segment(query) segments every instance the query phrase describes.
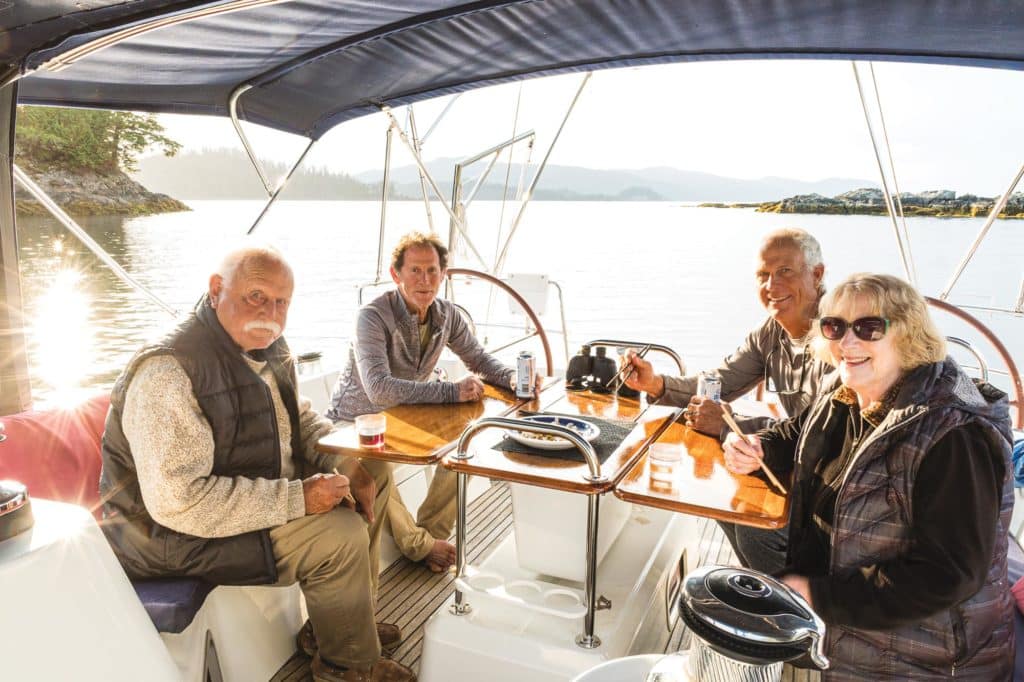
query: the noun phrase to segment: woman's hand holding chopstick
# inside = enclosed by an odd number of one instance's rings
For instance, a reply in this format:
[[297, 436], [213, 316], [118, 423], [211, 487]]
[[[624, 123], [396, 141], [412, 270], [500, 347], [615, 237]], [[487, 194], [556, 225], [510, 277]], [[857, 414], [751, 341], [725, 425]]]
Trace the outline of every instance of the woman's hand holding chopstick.
[[728, 434], [723, 446], [724, 456], [726, 468], [731, 472], [737, 474], [749, 474], [760, 469], [764, 454], [759, 438], [755, 436], [749, 436], [743, 437], [733, 432]]
[[[749, 474], [760, 468], [775, 488], [784, 495], [788, 494], [786, 488], [768, 466], [763, 461], [764, 454], [760, 440], [757, 436], [745, 435], [738, 431], [734, 422], [729, 426], [734, 430], [727, 437], [723, 446], [726, 468], [730, 471], [737, 474]], [[731, 416], [726, 412], [727, 421], [732, 421]]]

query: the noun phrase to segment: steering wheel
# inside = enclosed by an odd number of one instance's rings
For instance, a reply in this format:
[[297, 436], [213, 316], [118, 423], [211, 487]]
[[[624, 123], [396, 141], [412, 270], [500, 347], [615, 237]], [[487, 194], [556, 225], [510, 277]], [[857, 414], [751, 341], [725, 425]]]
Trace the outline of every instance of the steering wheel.
[[925, 299], [928, 304], [954, 316], [967, 323], [982, 335], [998, 353], [1007, 371], [1011, 384], [1012, 399], [1009, 405], [1015, 409], [1016, 415], [1013, 421], [1014, 428], [1019, 429], [1024, 428], [1024, 392], [1020, 375], [1011, 355], [997, 336], [977, 318], [958, 307], [945, 301], [926, 296]]
[[505, 292], [519, 305], [530, 320], [534, 327], [535, 331], [531, 336], [538, 336], [543, 349], [545, 364], [545, 376], [553, 376], [553, 368], [552, 353], [548, 338], [538, 317], [532, 308], [518, 292], [505, 282], [491, 274], [467, 268], [447, 268], [447, 275], [450, 281], [453, 276], [463, 276], [483, 280], [497, 287]]

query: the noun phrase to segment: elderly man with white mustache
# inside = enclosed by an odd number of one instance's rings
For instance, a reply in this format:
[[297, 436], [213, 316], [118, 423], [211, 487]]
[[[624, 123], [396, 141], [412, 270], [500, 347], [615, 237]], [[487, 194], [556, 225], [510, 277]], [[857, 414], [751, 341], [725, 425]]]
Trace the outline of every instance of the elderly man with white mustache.
[[388, 466], [315, 452], [315, 442], [334, 427], [298, 395], [294, 360], [282, 336], [294, 286], [291, 269], [276, 248], [248, 245], [230, 252], [209, 280], [209, 289], [192, 314], [160, 342], [146, 346], [133, 357], [113, 388], [102, 445], [103, 465], [100, 487], [104, 499], [105, 533], [130, 577], [193, 576], [215, 584], [301, 584], [309, 612], [308, 636], [314, 657], [312, 671], [315, 681], [398, 682], [416, 679], [409, 669], [381, 656], [381, 649], [395, 649], [402, 635], [394, 624], [374, 623], [379, 537], [393, 483]]

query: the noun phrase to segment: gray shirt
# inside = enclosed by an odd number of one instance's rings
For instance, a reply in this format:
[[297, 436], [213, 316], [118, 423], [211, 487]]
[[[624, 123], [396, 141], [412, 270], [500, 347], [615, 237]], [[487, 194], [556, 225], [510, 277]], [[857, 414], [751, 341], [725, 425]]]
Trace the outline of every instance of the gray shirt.
[[[762, 325], [750, 333], [739, 348], [726, 358], [717, 370], [722, 381], [722, 400], [731, 401], [745, 394], [764, 379], [773, 385], [768, 387], [775, 390], [783, 407], [790, 416], [797, 416], [810, 404], [817, 393], [823, 377], [833, 370], [831, 366], [814, 358], [803, 340], [793, 340], [777, 321], [769, 317]], [[698, 375], [682, 377], [664, 376], [665, 389], [658, 403], [684, 407], [697, 392]], [[736, 415], [737, 424], [747, 432], [753, 432], [769, 426], [775, 420], [765, 417], [747, 417]]]
[[452, 403], [458, 401], [458, 385], [454, 382], [433, 380], [433, 371], [445, 347], [450, 348], [472, 372], [479, 374], [487, 382], [507, 388], [511, 385], [515, 370], [504, 365], [483, 349], [458, 310], [450, 301], [437, 299], [431, 304], [427, 319], [431, 327], [428, 343], [421, 349], [418, 321], [408, 310], [399, 292], [394, 290], [380, 296], [360, 309], [347, 365], [338, 378], [326, 416], [333, 420], [352, 420], [356, 416], [380, 411], [399, 404], [422, 403]]

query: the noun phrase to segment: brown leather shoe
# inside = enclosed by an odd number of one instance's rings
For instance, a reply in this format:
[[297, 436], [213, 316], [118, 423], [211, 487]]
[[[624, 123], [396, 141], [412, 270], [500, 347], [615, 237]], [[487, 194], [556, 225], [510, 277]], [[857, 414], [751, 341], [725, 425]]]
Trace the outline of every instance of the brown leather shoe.
[[314, 682], [416, 682], [417, 677], [411, 670], [394, 661], [384, 658], [379, 659], [375, 665], [368, 669], [362, 670], [354, 668], [342, 669], [322, 659], [318, 652], [312, 660], [311, 671]]
[[[393, 654], [398, 648], [402, 640], [402, 635], [399, 627], [393, 624], [378, 622], [376, 628], [382, 651], [388, 655]], [[296, 636], [297, 646], [308, 656], [313, 657], [318, 650], [318, 646], [311, 623], [308, 619]]]

